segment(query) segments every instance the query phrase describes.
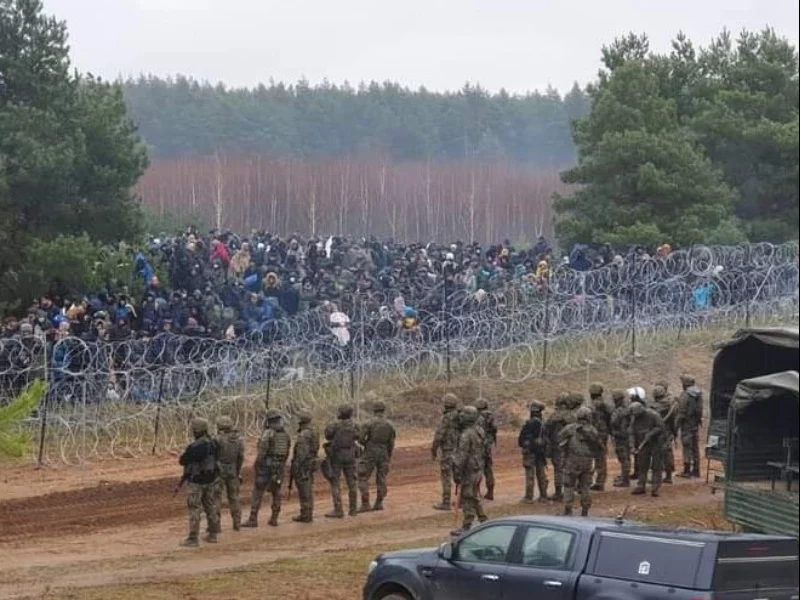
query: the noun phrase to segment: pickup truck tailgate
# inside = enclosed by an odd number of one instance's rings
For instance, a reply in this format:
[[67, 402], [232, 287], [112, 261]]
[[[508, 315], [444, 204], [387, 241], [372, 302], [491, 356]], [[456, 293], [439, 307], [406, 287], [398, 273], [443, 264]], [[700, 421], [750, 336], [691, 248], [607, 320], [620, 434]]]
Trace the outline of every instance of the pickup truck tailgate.
[[798, 600], [798, 540], [726, 540], [718, 544], [712, 588], [714, 600]]

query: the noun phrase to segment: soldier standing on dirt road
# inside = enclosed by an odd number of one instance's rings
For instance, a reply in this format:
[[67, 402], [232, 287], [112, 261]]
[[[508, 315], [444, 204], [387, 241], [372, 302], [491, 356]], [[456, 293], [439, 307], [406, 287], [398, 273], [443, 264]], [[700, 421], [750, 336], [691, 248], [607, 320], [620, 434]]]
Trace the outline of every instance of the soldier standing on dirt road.
[[680, 431], [682, 445], [684, 469], [680, 477], [700, 477], [699, 430], [702, 425], [703, 415], [703, 402], [702, 391], [696, 385], [695, 378], [683, 374], [680, 379], [684, 390], [679, 399], [677, 425]]
[[[396, 431], [394, 427], [385, 417], [386, 406], [383, 402], [375, 401], [372, 408], [374, 417], [360, 428], [360, 442], [364, 449], [363, 455], [359, 464], [359, 485], [361, 496], [361, 505], [359, 512], [379, 511], [383, 510], [383, 501], [387, 494], [387, 478], [395, 445]], [[376, 500], [374, 505], [370, 506], [369, 481], [374, 471], [376, 478]]]
[[484, 471], [485, 447], [486, 442], [484, 432], [477, 424], [479, 415], [477, 408], [470, 406], [466, 406], [461, 410], [460, 418], [463, 428], [453, 460], [453, 477], [459, 489], [459, 500], [463, 515], [462, 529], [451, 532], [454, 537], [470, 529], [476, 516], [482, 524], [488, 518], [483, 509], [480, 492], [480, 482]]
[[575, 415], [576, 421], [565, 426], [559, 436], [559, 445], [563, 450], [565, 477], [564, 502], [564, 514], [572, 516], [576, 486], [579, 492], [581, 505], [581, 516], [588, 516], [591, 505], [590, 487], [592, 476], [593, 463], [602, 447], [600, 436], [591, 422], [593, 414], [591, 408], [584, 406], [577, 409]]
[[666, 433], [664, 441], [663, 456], [664, 477], [662, 483], [667, 484], [673, 484], [673, 474], [675, 470], [675, 465], [673, 447], [677, 431], [677, 403], [668, 394], [666, 385], [662, 382], [658, 382], [654, 387], [653, 392], [653, 409], [659, 414], [664, 422], [666, 429]]
[[241, 502], [240, 493], [241, 471], [244, 460], [245, 445], [238, 431], [233, 428], [233, 423], [230, 417], [222, 416], [217, 421], [218, 434], [216, 440], [219, 451], [218, 463], [220, 472], [220, 499], [223, 491], [226, 493], [234, 531], [239, 531], [241, 526]]
[[341, 494], [341, 479], [343, 475], [348, 489], [349, 509], [348, 514], [356, 517], [358, 513], [357, 506], [358, 497], [357, 480], [357, 471], [359, 428], [352, 418], [354, 412], [352, 406], [341, 406], [337, 412], [337, 420], [328, 424], [325, 430], [325, 438], [329, 445], [331, 476], [330, 484], [333, 503], [333, 510], [324, 516], [328, 518], [344, 518]]
[[555, 410], [546, 421], [544, 426], [546, 439], [554, 474], [554, 494], [551, 500], [558, 501], [563, 500], [563, 453], [559, 443], [559, 436], [562, 430], [572, 419], [572, 413], [568, 407], [570, 401], [567, 393], [560, 393], [555, 400]]
[[525, 472], [525, 494], [522, 502], [529, 503], [533, 502], [534, 487], [538, 484], [540, 502], [547, 501], [548, 482], [546, 474], [546, 441], [544, 437], [544, 427], [542, 419], [542, 414], [544, 410], [544, 404], [534, 399], [530, 405], [530, 418], [521, 428], [518, 438], [518, 445], [522, 451], [523, 465]]
[[608, 439], [611, 428], [611, 416], [612, 410], [603, 396], [604, 390], [602, 385], [595, 383], [589, 386], [589, 392], [591, 401], [592, 419], [592, 423], [599, 435], [602, 446], [595, 459], [595, 481], [591, 488], [592, 491], [604, 491], [607, 475], [607, 465]]
[[317, 467], [317, 457], [320, 445], [319, 434], [312, 425], [312, 415], [307, 412], [301, 412], [298, 417], [299, 428], [290, 469], [297, 489], [300, 506], [300, 514], [292, 517], [292, 521], [302, 523], [311, 523], [313, 519], [313, 508], [314, 504], [313, 491], [314, 474]]
[[188, 547], [197, 547], [200, 527], [201, 513], [205, 513], [208, 525], [208, 533], [205, 540], [211, 543], [217, 543], [217, 534], [220, 530], [219, 517], [219, 487], [218, 448], [216, 442], [209, 436], [207, 420], [197, 418], [192, 420], [191, 429], [194, 439], [186, 448], [179, 459], [179, 464], [184, 467], [184, 477], [188, 482], [187, 504], [189, 512], [189, 535], [181, 544]]
[[278, 526], [278, 518], [281, 508], [281, 488], [283, 480], [286, 462], [289, 454], [291, 443], [290, 436], [285, 430], [280, 413], [274, 409], [269, 409], [266, 414], [267, 426], [258, 443], [258, 451], [254, 466], [254, 484], [252, 495], [250, 514], [248, 521], [244, 523], [243, 527], [253, 528], [258, 527], [258, 514], [261, 506], [264, 493], [268, 492], [272, 495], [271, 516], [268, 524], [274, 527]]
[[630, 442], [629, 433], [630, 418], [629, 409], [626, 396], [624, 392], [620, 390], [616, 390], [612, 392], [612, 399], [614, 403], [614, 407], [611, 417], [611, 435], [614, 441], [615, 451], [621, 470], [613, 485], [616, 487], [629, 487], [630, 483], [631, 467]]
[[492, 414], [489, 409], [487, 400], [481, 398], [476, 401], [475, 408], [479, 411], [478, 426], [483, 429], [485, 437], [486, 451], [484, 459], [484, 474], [487, 491], [484, 497], [487, 500], [494, 500], [495, 479], [493, 468], [493, 448], [497, 442], [497, 428]]
[[440, 504], [434, 505], [433, 509], [447, 511], [451, 510], [451, 498], [453, 479], [453, 456], [458, 444], [460, 428], [458, 421], [458, 399], [452, 392], [443, 396], [444, 412], [440, 424], [435, 433], [431, 449], [432, 460], [436, 461], [438, 456], [440, 464], [440, 476], [442, 492], [442, 500]]
[[631, 420], [630, 425], [630, 440], [632, 447], [632, 452], [636, 455], [638, 480], [637, 487], [631, 492], [635, 495], [645, 494], [648, 472], [651, 471], [651, 495], [657, 498], [662, 483], [663, 465], [663, 449], [666, 431], [663, 421], [656, 411], [645, 407], [644, 403], [635, 402], [630, 405]]

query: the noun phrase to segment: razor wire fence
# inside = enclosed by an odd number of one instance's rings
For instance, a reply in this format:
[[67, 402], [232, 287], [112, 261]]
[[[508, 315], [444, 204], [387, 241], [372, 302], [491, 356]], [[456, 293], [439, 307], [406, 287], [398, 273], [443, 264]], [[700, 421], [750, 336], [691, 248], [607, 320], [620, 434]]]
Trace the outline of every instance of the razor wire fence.
[[[522, 279], [481, 295], [445, 284], [431, 290], [440, 300], [440, 309], [421, 313], [411, 328], [386, 313], [372, 314], [357, 304], [344, 337], [325, 312], [317, 310], [272, 323], [270, 327], [233, 341], [162, 334], [150, 340], [90, 343], [70, 336], [49, 344], [35, 337], [0, 339], [0, 401], [13, 395], [34, 379], [46, 378], [50, 386], [47, 399], [27, 425], [39, 435], [38, 460], [72, 462], [177, 449], [186, 442], [186, 422], [193, 416], [231, 415], [245, 434], [259, 435], [259, 416], [265, 406], [277, 406], [288, 415], [359, 399], [367, 390], [404, 390], [428, 381], [473, 378], [519, 383], [538, 377], [568, 373], [605, 362], [658, 355], [668, 349], [720, 339], [740, 327], [798, 322], [798, 245], [794, 243], [781, 245], [760, 244], [731, 247], [695, 247], [661, 259], [583, 272], [562, 268], [552, 271], [548, 286]], [[386, 291], [388, 305], [396, 292]]]

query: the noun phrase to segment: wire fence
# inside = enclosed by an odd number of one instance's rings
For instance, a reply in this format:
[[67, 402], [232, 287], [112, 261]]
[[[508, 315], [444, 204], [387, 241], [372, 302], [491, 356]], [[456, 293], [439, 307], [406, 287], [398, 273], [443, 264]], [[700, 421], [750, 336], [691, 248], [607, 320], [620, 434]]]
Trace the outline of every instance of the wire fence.
[[[659, 355], [669, 349], [721, 339], [738, 327], [798, 322], [798, 245], [794, 243], [777, 246], [765, 244], [731, 247], [697, 247], [672, 253], [668, 258], [585, 272], [557, 268], [545, 286], [522, 280], [482, 297], [442, 286], [431, 291], [441, 296], [441, 310], [420, 313], [418, 325], [406, 329], [392, 317], [368, 314], [362, 307], [350, 316], [347, 344], [322, 310], [275, 322], [268, 328], [232, 342], [164, 334], [146, 342], [90, 343], [70, 337], [48, 344], [37, 338], [0, 339], [0, 401], [10, 397], [35, 378], [46, 378], [51, 386], [47, 399], [27, 425], [38, 436], [37, 459], [42, 462], [72, 462], [175, 450], [186, 443], [187, 421], [194, 416], [231, 415], [245, 434], [258, 435], [261, 429], [260, 416], [266, 406], [280, 408], [288, 417], [302, 410], [317, 411], [347, 401], [357, 403], [368, 390], [397, 392], [431, 381], [467, 378], [517, 383], [549, 375], [561, 375], [604, 363]], [[387, 303], [395, 295], [388, 290]]]

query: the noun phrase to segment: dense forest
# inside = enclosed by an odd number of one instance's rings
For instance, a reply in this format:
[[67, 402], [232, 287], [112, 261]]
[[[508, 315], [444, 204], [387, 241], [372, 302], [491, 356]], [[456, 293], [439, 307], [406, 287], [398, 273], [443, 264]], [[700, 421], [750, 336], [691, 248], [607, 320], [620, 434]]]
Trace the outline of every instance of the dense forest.
[[303, 80], [291, 86], [276, 82], [250, 89], [231, 89], [181, 76], [165, 79], [144, 75], [123, 85], [129, 113], [137, 124], [153, 159], [211, 155], [217, 153], [318, 159], [336, 156], [370, 156], [378, 153], [394, 161], [461, 160], [496, 161], [501, 160], [560, 167], [574, 164], [575, 154], [569, 122], [587, 115], [590, 107], [588, 96], [577, 84], [562, 97], [554, 90], [523, 95], [491, 94], [479, 86], [467, 85], [453, 93], [433, 93], [423, 89], [414, 91], [394, 83], [368, 83], [355, 87], [325, 83], [313, 87]]

